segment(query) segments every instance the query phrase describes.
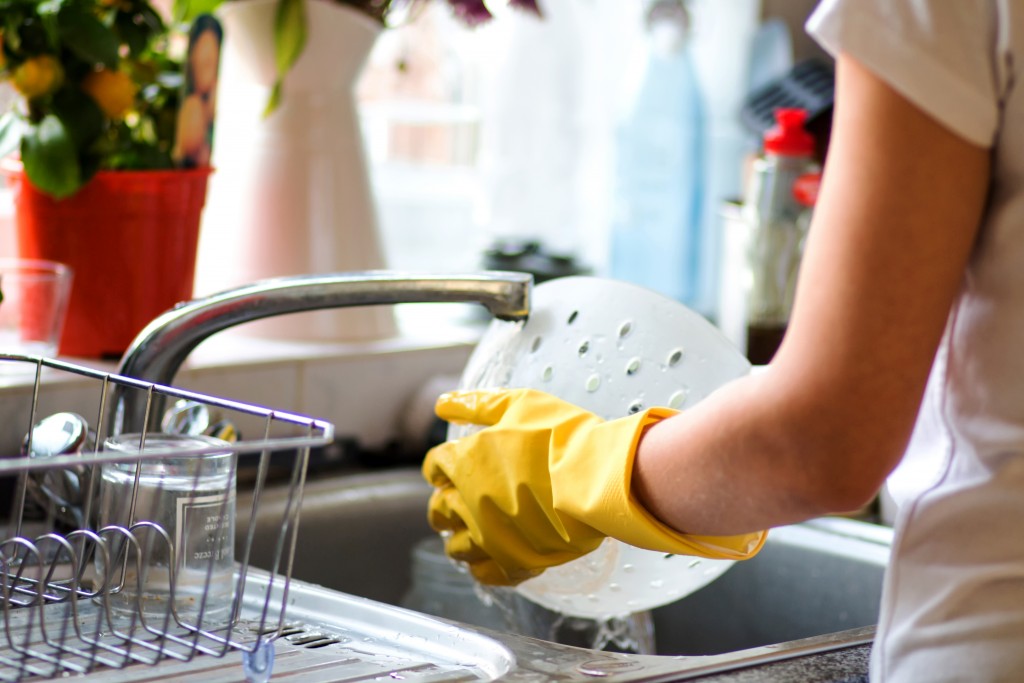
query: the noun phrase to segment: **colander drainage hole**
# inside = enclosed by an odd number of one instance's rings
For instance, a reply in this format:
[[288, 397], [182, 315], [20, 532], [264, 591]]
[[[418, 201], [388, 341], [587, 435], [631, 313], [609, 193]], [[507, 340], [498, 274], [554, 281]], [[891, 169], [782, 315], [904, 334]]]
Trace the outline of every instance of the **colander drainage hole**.
[[568, 323], [570, 325], [574, 323], [578, 316], [579, 312], [574, 310], [575, 311], [571, 312], [567, 320], [567, 325]]
[[669, 367], [673, 367], [677, 365], [682, 359], [684, 354], [683, 349], [677, 348], [670, 352], [667, 361]]
[[627, 337], [632, 331], [633, 327], [633, 322], [628, 320], [621, 323], [618, 331], [618, 335], [620, 339]]
[[542, 341], [542, 336], [536, 336], [533, 340], [531, 345], [530, 352], [534, 353], [540, 348]]
[[580, 344], [578, 348], [578, 354], [581, 358], [585, 356], [589, 350], [590, 346], [588, 340], [583, 340]]
[[635, 414], [639, 412], [643, 409], [643, 402], [638, 399], [629, 404], [628, 410], [629, 414]]
[[686, 400], [688, 393], [686, 389], [680, 389], [673, 393], [669, 398], [668, 403], [668, 407], [674, 409], [681, 407]]

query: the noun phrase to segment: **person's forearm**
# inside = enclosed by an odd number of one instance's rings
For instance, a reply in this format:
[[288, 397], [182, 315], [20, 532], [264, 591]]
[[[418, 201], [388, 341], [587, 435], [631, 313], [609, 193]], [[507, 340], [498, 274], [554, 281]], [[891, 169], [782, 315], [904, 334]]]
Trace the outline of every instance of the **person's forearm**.
[[641, 504], [661, 520], [681, 532], [718, 535], [744, 533], [799, 521], [842, 508], [856, 508], [860, 498], [877, 484], [879, 474], [863, 471], [861, 480], [852, 479], [841, 471], [854, 444], [840, 444], [828, 437], [830, 427], [809, 414], [803, 419], [790, 401], [770, 389], [771, 375], [757, 375], [733, 382], [694, 408], [649, 428], [640, 443], [635, 462], [632, 489]]
[[804, 256], [795, 304], [785, 340], [766, 372], [738, 380], [682, 414], [651, 427], [641, 441], [634, 465], [633, 495], [660, 520], [680, 531], [701, 534], [743, 533], [855, 507], [868, 500], [900, 458], [911, 433], [930, 368], [963, 276], [984, 210], [990, 166], [988, 151], [957, 136], [851, 59], [840, 56], [837, 73], [837, 101], [829, 157]]

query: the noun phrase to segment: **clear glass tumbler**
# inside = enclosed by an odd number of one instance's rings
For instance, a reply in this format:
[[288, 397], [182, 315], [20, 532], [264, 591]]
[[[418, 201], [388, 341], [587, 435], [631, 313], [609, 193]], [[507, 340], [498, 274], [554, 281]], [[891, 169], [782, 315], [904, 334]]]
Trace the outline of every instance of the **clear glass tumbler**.
[[[57, 262], [35, 259], [5, 259], [0, 260], [0, 352], [51, 357], [56, 357], [67, 312], [72, 282], [72, 273], [69, 267]], [[23, 372], [31, 367], [0, 363], [0, 373]]]
[[[107, 596], [120, 626], [139, 623], [139, 615], [145, 617], [145, 626], [162, 630], [180, 624], [211, 630], [228, 625], [232, 609], [236, 480], [236, 456], [229, 451], [189, 456], [173, 455], [189, 449], [229, 446], [227, 442], [211, 437], [157, 433], [147, 435], [143, 454], [166, 452], [168, 457], [148, 458], [103, 465], [100, 489], [100, 531], [110, 552], [107, 565], [100, 556], [96, 564], [101, 577], [106, 577]], [[104, 450], [140, 454], [140, 434], [123, 434], [106, 440]]]

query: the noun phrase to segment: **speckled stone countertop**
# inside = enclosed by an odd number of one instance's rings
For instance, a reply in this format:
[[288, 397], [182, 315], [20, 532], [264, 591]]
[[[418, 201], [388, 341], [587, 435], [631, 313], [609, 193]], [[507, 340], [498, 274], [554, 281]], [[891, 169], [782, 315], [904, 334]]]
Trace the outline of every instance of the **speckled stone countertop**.
[[871, 649], [871, 645], [861, 645], [840, 650], [807, 656], [738, 670], [731, 672], [700, 677], [691, 680], [701, 683], [867, 683]]

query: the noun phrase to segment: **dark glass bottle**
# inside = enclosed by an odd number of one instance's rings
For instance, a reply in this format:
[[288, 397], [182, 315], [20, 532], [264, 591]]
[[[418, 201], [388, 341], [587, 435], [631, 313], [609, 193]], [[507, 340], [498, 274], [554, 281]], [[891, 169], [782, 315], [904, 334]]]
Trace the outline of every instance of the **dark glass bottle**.
[[807, 112], [797, 109], [781, 109], [776, 112], [777, 126], [765, 134], [763, 156], [756, 160], [744, 211], [749, 230], [747, 251], [750, 287], [747, 304], [747, 357], [755, 365], [768, 363], [781, 343], [791, 312], [803, 248], [821, 171], [813, 157], [814, 139], [802, 128]]

